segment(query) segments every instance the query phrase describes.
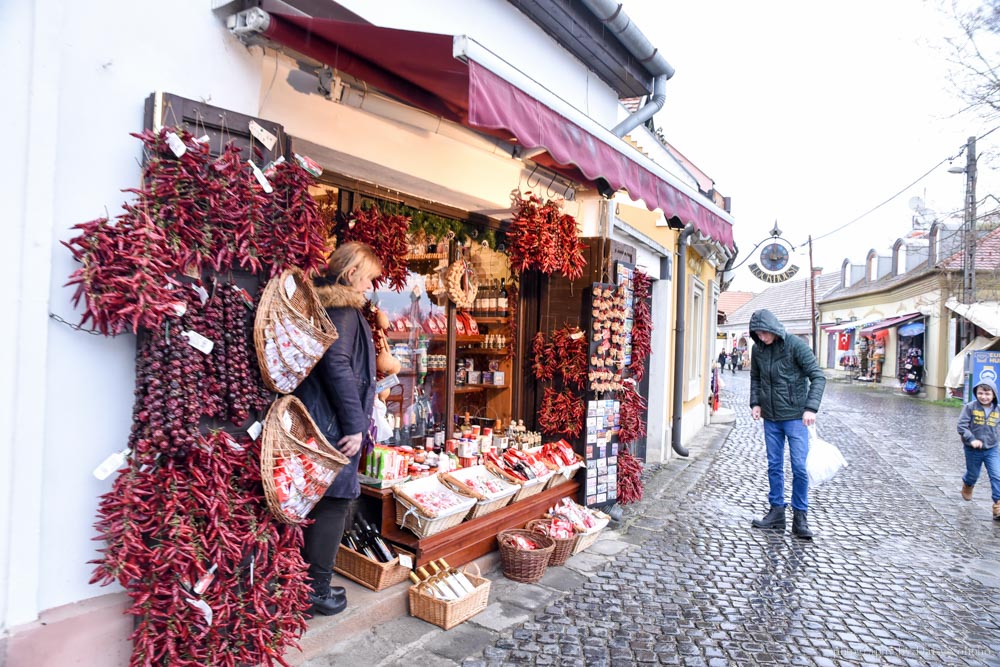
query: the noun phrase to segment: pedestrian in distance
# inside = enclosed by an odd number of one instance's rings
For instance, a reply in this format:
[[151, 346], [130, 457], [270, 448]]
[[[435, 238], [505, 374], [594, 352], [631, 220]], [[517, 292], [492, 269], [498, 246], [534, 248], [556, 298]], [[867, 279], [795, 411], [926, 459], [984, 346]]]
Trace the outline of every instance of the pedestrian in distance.
[[964, 500], [971, 501], [974, 487], [981, 472], [981, 468], [985, 465], [990, 482], [993, 503], [992, 514], [994, 520], [1000, 521], [1000, 450], [998, 450], [998, 428], [1000, 428], [1000, 409], [998, 405], [996, 385], [993, 381], [986, 379], [979, 382], [974, 389], [975, 399], [970, 401], [964, 406], [958, 422], [958, 432], [963, 442], [966, 467], [961, 494]]
[[720, 368], [720, 372], [724, 371], [726, 367], [728, 360], [728, 356], [727, 352], [723, 349], [718, 355], [717, 362]]
[[744, 367], [749, 370], [750, 364], [750, 357], [748, 348], [744, 348], [742, 352], [741, 359], [741, 371]]
[[737, 349], [733, 348], [729, 358], [731, 371], [734, 375], [736, 373], [738, 362], [739, 364], [740, 357]]
[[788, 334], [775, 315], [767, 309], [753, 312], [750, 321], [750, 334], [756, 345], [750, 364], [750, 404], [753, 420], [763, 419], [768, 469], [769, 493], [768, 498], [770, 509], [763, 518], [753, 520], [752, 525], [757, 528], [783, 530], [785, 526], [784, 471], [784, 450], [787, 441], [793, 476], [791, 502], [793, 513], [792, 533], [797, 537], [810, 540], [813, 536], [807, 522], [809, 484], [806, 466], [809, 441], [808, 427], [814, 425], [825, 388], [826, 380], [813, 352], [800, 337]]
[[304, 529], [303, 557], [308, 567], [310, 612], [328, 615], [340, 613], [348, 606], [344, 587], [330, 585], [333, 565], [345, 530], [352, 525], [356, 500], [360, 494], [358, 462], [370, 443], [375, 392], [375, 353], [372, 333], [362, 310], [373, 281], [382, 273], [382, 266], [375, 252], [365, 244], [350, 242], [340, 246], [331, 254], [325, 275], [315, 280], [317, 294], [339, 335], [307, 377], [295, 391], [326, 438], [351, 460], [337, 475], [325, 494], [309, 514], [312, 523]]

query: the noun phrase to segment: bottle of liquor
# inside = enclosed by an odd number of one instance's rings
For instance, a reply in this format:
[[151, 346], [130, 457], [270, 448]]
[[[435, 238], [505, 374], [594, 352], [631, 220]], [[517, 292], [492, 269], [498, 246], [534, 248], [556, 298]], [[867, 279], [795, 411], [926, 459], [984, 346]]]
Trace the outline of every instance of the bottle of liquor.
[[431, 576], [424, 567], [418, 567], [416, 571], [422, 580], [425, 581], [428, 587], [436, 597], [445, 600], [455, 600], [457, 597], [450, 587], [442, 585], [441, 582]]
[[399, 415], [395, 416], [392, 440], [393, 445], [398, 446], [402, 445], [401, 424], [401, 419]]
[[505, 318], [509, 316], [509, 293], [505, 281], [501, 280], [500, 283], [500, 288], [498, 300], [498, 317]]
[[448, 573], [442, 570], [434, 561], [430, 561], [428, 565], [437, 581], [443, 588], [447, 588], [452, 595], [454, 595], [455, 599], [459, 599], [463, 597], [467, 594], [463, 587], [455, 580], [448, 576]]
[[363, 516], [357, 515], [355, 521], [359, 525], [361, 533], [364, 537], [367, 544], [374, 552], [378, 561], [383, 563], [391, 561], [395, 557], [390, 547], [384, 541], [375, 526], [367, 521]]
[[496, 317], [498, 310], [498, 291], [496, 288], [495, 281], [491, 281], [488, 290], [488, 301], [487, 308], [489, 317]]
[[452, 567], [441, 557], [438, 562], [443, 570], [458, 581], [459, 586], [467, 593], [471, 593], [475, 591], [475, 587], [464, 573]]

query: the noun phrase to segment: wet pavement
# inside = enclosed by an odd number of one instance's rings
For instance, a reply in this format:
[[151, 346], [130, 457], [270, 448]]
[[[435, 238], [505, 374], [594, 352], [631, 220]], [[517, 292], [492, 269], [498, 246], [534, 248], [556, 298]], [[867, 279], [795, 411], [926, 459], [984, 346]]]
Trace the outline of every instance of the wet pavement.
[[[512, 584], [493, 572], [494, 588], [504, 601], [447, 634], [413, 618], [396, 620], [400, 632], [412, 626], [413, 648], [400, 647], [367, 664], [494, 666], [511, 664], [597, 666], [661, 664], [690, 666], [767, 665], [1000, 665], [1000, 522], [991, 521], [989, 488], [984, 471], [970, 503], [959, 496], [964, 463], [955, 428], [958, 410], [864, 385], [829, 382], [818, 424], [820, 436], [837, 445], [850, 463], [833, 482], [810, 492], [810, 523], [817, 536], [810, 542], [792, 538], [789, 525], [783, 533], [750, 529], [750, 520], [766, 510], [767, 484], [762, 425], [750, 419], [747, 403], [749, 375], [726, 373], [723, 404], [736, 409], [735, 425], [705, 427], [688, 460], [675, 459], [648, 474], [646, 499], [629, 509], [613, 538], [595, 545], [596, 554], [575, 556], [565, 568], [553, 568], [539, 585]], [[308, 664], [352, 664], [349, 651]], [[791, 475], [785, 472], [789, 496]]]

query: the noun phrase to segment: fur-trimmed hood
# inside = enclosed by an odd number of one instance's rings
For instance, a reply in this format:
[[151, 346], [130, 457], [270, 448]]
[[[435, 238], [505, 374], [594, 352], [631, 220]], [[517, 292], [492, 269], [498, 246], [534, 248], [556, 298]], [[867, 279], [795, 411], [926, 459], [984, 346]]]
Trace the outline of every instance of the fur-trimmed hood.
[[332, 285], [316, 285], [316, 291], [319, 299], [322, 306], [327, 308], [350, 307], [360, 309], [363, 307], [367, 300], [366, 296], [349, 286], [339, 285], [334, 284]]

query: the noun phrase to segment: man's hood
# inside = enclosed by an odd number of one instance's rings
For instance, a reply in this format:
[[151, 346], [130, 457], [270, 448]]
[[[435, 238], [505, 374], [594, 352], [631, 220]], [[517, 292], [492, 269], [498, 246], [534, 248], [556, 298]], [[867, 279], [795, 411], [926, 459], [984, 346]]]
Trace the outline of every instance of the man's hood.
[[986, 386], [990, 388], [993, 392], [993, 403], [995, 406], [998, 402], [997, 390], [995, 382], [989, 379], [981, 379], [973, 388], [973, 395], [975, 395], [975, 390], [980, 386]]
[[756, 344], [762, 344], [756, 333], [758, 331], [764, 331], [772, 333], [783, 341], [786, 337], [786, 331], [784, 327], [773, 313], [766, 309], [761, 309], [754, 312], [751, 317], [749, 325], [750, 335]]

